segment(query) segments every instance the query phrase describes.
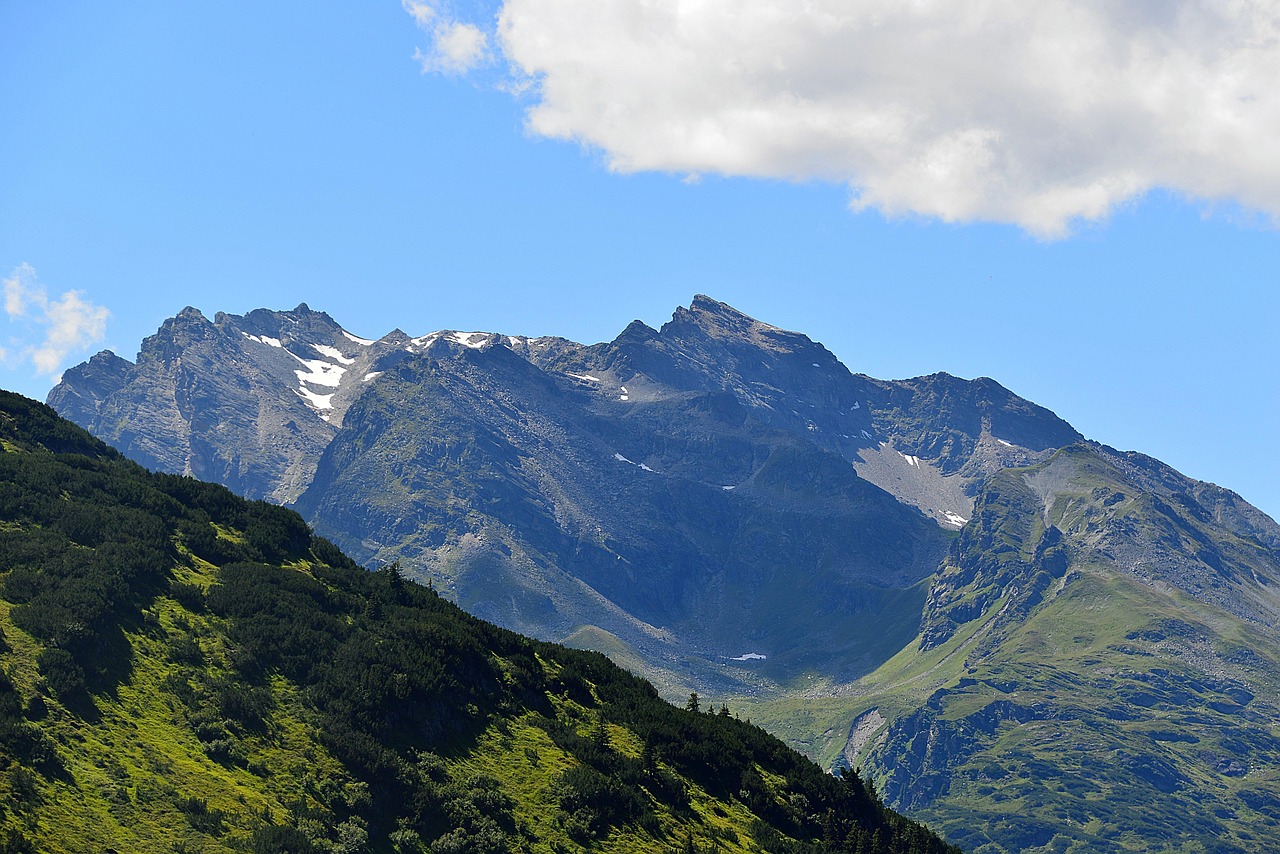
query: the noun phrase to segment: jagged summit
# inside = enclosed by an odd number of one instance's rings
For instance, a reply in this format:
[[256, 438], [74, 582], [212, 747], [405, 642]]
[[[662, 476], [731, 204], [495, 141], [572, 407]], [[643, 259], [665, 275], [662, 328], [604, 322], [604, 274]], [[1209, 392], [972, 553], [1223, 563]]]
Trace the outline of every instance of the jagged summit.
[[218, 312], [212, 322], [197, 308], [187, 306], [142, 343], [135, 362], [103, 353], [64, 374], [62, 382], [49, 393], [49, 403], [84, 424], [92, 425], [127, 454], [150, 467], [219, 481], [249, 496], [289, 502], [299, 494], [363, 380], [373, 371], [373, 344], [344, 331], [328, 314], [313, 311], [304, 303], [290, 313], [259, 309], [242, 316]]
[[673, 316], [673, 321], [692, 319], [705, 326], [713, 326], [741, 333], [756, 328], [782, 331], [752, 317], [728, 304], [714, 299], [703, 294], [696, 294], [688, 308], [678, 307]]
[[677, 308], [671, 320], [661, 328], [662, 334], [687, 337], [693, 328], [712, 338], [733, 340], [749, 343], [753, 346], [792, 352], [817, 346], [808, 337], [796, 332], [787, 331], [760, 321], [727, 304], [700, 294], [694, 298], [689, 308]]
[[[853, 462], [861, 475], [948, 526], [968, 516], [967, 487], [939, 479], [962, 471], [971, 479], [1011, 460], [1010, 451], [977, 454], [983, 435], [1002, 448], [1024, 448], [1033, 455], [1080, 438], [1069, 426], [989, 380], [965, 381], [942, 375], [884, 384], [850, 372], [827, 348], [803, 335], [761, 322], [723, 302], [700, 293], [658, 330], [634, 320], [612, 342], [588, 347], [561, 339], [443, 330], [412, 338], [398, 328], [374, 342], [348, 333], [331, 316], [302, 302], [291, 311], [256, 309], [242, 316], [218, 312], [212, 322], [197, 308], [187, 306], [143, 343], [135, 363], [105, 355], [68, 371], [48, 401], [82, 423], [95, 426], [150, 466], [214, 478], [250, 495], [295, 500], [352, 405], [392, 369], [412, 357], [502, 346], [550, 374], [564, 377], [616, 404], [655, 403], [694, 394], [728, 394], [758, 422], [799, 436]], [[921, 426], [934, 410], [950, 425], [942, 431]], [[904, 481], [897, 456], [882, 457], [886, 448], [911, 461], [912, 471]], [[145, 427], [126, 414], [134, 406], [151, 420]]]
[[[612, 341], [587, 347], [567, 340], [447, 330], [412, 337], [397, 329], [375, 341], [359, 338], [304, 302], [291, 311], [258, 310], [208, 320], [191, 308], [144, 342], [136, 364], [107, 357], [70, 371], [49, 400], [147, 465], [219, 481], [253, 497], [296, 503], [325, 533], [373, 564], [399, 558], [409, 568], [453, 585], [459, 599], [504, 624], [549, 636], [588, 623], [643, 645], [679, 651], [683, 654], [737, 656], [731, 589], [753, 565], [766, 575], [797, 561], [814, 567], [810, 583], [831, 588], [863, 610], [886, 607], [883, 595], [852, 592], [859, 585], [910, 586], [928, 574], [945, 547], [945, 530], [964, 523], [991, 444], [1001, 460], [1032, 462], [1039, 451], [991, 440], [988, 427], [1026, 403], [953, 378], [884, 384], [850, 372], [829, 350], [800, 333], [781, 330], [700, 293], [658, 330], [634, 321]], [[747, 608], [747, 623], [775, 643], [774, 661], [796, 642], [763, 599]], [[759, 543], [743, 556], [731, 542], [764, 523], [795, 538]], [[809, 494], [830, 500], [816, 523], [801, 498]], [[504, 584], [471, 572], [471, 566], [501, 565]], [[941, 419], [928, 420], [926, 403], [943, 385]], [[555, 574], [531, 581], [527, 566], [555, 567]], [[897, 538], [867, 538], [860, 532], [872, 526]], [[684, 520], [678, 537], [659, 519]], [[819, 645], [796, 655], [830, 657]]]

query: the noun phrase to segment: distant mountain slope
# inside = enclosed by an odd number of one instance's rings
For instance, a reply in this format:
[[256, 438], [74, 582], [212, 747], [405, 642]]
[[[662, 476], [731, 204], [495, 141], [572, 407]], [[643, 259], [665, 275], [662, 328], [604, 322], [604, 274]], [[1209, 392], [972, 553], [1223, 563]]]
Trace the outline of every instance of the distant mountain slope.
[[891, 803], [935, 823], [970, 851], [1258, 851], [1280, 847], [1280, 631], [1280, 553], [1272, 545], [1278, 526], [1254, 513], [1233, 493], [1185, 478], [1153, 460], [1092, 444], [1076, 444], [1033, 466], [991, 476], [977, 498], [975, 513], [933, 581], [918, 640], [859, 684], [859, 696], [842, 706], [852, 721], [843, 761], [871, 769]]
[[[891, 595], [928, 575], [945, 549], [945, 532], [863, 480], [835, 454], [754, 420], [753, 413], [722, 390], [675, 390], [634, 373], [621, 382], [603, 363], [613, 355], [579, 360], [555, 374], [540, 369], [500, 346], [473, 350], [439, 338], [422, 355], [391, 370], [348, 411], [343, 430], [330, 445], [297, 508], [341, 542], [378, 563], [396, 557], [426, 568], [471, 611], [526, 631], [562, 637], [584, 624], [598, 625], [659, 660], [696, 655], [723, 661], [756, 651], [795, 669], [808, 653], [817, 667], [839, 654], [865, 669], [864, 649], [841, 649], [847, 611], [878, 611]], [[815, 618], [810, 601], [828, 599], [827, 615]], [[909, 622], [919, 610], [918, 600], [903, 617]]]
[[257, 310], [242, 318], [220, 314], [213, 323], [191, 307], [165, 322], [156, 334], [144, 341], [135, 365], [106, 351], [68, 372], [49, 396], [50, 405], [118, 447], [131, 458], [151, 468], [218, 481], [249, 497], [291, 502], [309, 482], [316, 460], [337, 430], [330, 414], [342, 412], [342, 391], [351, 387], [349, 377], [365, 366], [364, 346], [345, 337], [329, 316], [301, 307], [289, 315]]
[[186, 478], [148, 473], [39, 404], [0, 392], [0, 801], [0, 848], [6, 851], [505, 852], [620, 851], [955, 852], [927, 830], [883, 808], [858, 776], [835, 779], [760, 730], [720, 710], [680, 711], [601, 656], [532, 641], [479, 621], [390, 569], [368, 574], [310, 531], [295, 513]]
[[560, 339], [444, 331], [412, 339], [397, 330], [374, 343], [360, 340], [309, 308], [207, 319], [188, 308], [145, 342], [135, 364], [106, 353], [66, 372], [49, 403], [148, 466], [210, 478], [248, 495], [291, 502], [326, 535], [363, 561], [377, 566], [395, 559], [475, 613], [511, 628], [552, 639], [610, 638], [673, 696], [689, 689], [756, 691], [811, 671], [846, 680], [875, 667], [915, 634], [927, 580], [970, 511], [974, 486], [1002, 464], [1031, 462], [1078, 435], [1063, 421], [986, 380], [971, 383], [942, 375], [894, 384], [852, 374], [823, 346], [700, 296], [657, 331], [635, 321], [613, 341], [588, 347]]

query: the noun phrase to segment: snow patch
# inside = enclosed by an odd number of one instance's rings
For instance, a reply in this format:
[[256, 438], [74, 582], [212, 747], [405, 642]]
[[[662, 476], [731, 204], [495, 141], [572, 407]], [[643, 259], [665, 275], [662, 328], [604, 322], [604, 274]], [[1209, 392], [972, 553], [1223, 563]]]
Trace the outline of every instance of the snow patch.
[[354, 335], [346, 330], [342, 330], [342, 334], [348, 339], [362, 346], [371, 346], [374, 342], [370, 340], [364, 339]]
[[615, 460], [636, 466], [644, 471], [652, 473], [657, 473], [656, 471], [645, 464], [641, 463], [637, 463], [627, 458], [619, 453], [615, 452], [613, 456]]
[[333, 393], [323, 395], [315, 393], [305, 388], [300, 388], [295, 391], [298, 395], [306, 400], [315, 408], [321, 410], [328, 410], [333, 408], [332, 401]]
[[820, 364], [818, 363], [812, 363], [812, 366], [815, 367], [820, 367]]
[[752, 652], [735, 657], [730, 658], [731, 661], [743, 661], [764, 660], [768, 659], [766, 655]]
[[295, 355], [295, 359], [307, 367], [306, 371], [298, 370], [294, 371], [300, 382], [335, 388], [341, 384], [341, 378], [346, 371], [343, 367], [319, 360], [304, 360]]
[[963, 527], [969, 520], [951, 511], [943, 511], [944, 522], [958, 528]]
[[860, 404], [859, 403], [855, 401], [852, 405], [852, 409], [856, 410], [860, 408]]
[[344, 365], [351, 365], [356, 359], [347, 357], [340, 351], [336, 348], [325, 345], [312, 344], [311, 346], [322, 355], [334, 360]]
[[1007, 441], [1002, 439], [997, 438], [997, 441], [1001, 444], [1007, 447], [1014, 447], [1013, 443]]
[[477, 332], [438, 331], [429, 334], [411, 339], [409, 345], [404, 348], [410, 352], [415, 352], [415, 348], [421, 348], [429, 345], [439, 338], [444, 337], [448, 339], [471, 349], [480, 349], [492, 338], [491, 333]]
[[869, 440], [873, 439], [872, 435], [868, 433], [868, 431], [862, 429], [861, 434], [864, 438]]
[[449, 334], [450, 339], [471, 349], [479, 349], [488, 341], [490, 337], [489, 333], [475, 332], [468, 333], [464, 332], [453, 332]]
[[276, 348], [283, 348], [282, 342], [278, 339], [265, 336], [261, 336], [261, 337], [242, 332], [243, 336], [249, 339], [262, 344]]
[[727, 486], [722, 486], [722, 490], [729, 491], [733, 490], [735, 487], [731, 485], [725, 485]]
[[911, 466], [919, 468], [920, 464], [919, 458], [913, 455], [904, 454], [900, 452], [897, 453]]
[[600, 378], [590, 375], [580, 375], [566, 372], [566, 375], [581, 380], [595, 382], [601, 382]]
[[365, 374], [362, 381], [367, 382], [371, 381], [381, 375], [385, 372], [379, 371], [371, 372]]

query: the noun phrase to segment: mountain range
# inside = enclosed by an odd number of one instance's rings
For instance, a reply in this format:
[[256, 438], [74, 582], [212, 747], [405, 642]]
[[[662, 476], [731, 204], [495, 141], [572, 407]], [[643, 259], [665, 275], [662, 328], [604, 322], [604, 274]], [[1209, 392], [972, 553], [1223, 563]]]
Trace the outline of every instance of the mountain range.
[[251, 497], [289, 505], [362, 564], [398, 566], [479, 616], [528, 634], [606, 653], [676, 698], [692, 690], [725, 699], [825, 764], [868, 768], [887, 798], [974, 851], [1251, 850], [1280, 844], [1279, 697], [1280, 526], [1228, 490], [1189, 479], [1153, 459], [1090, 442], [1059, 417], [985, 378], [969, 381], [943, 374], [888, 382], [853, 373], [821, 345], [700, 295], [657, 330], [635, 321], [611, 342], [587, 346], [560, 339], [451, 331], [361, 339], [310, 307], [207, 318], [190, 307], [164, 323], [131, 363], [107, 351], [66, 372], [48, 400], [55, 409], [150, 468], [212, 480]]

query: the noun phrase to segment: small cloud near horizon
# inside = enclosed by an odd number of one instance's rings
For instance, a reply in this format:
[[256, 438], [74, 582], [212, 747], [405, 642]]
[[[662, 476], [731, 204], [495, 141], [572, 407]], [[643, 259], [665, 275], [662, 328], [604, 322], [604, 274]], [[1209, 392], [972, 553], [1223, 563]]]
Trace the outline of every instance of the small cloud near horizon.
[[70, 354], [86, 350], [104, 339], [106, 322], [110, 315], [108, 310], [87, 300], [85, 291], [68, 289], [55, 299], [50, 298], [44, 286], [39, 283], [35, 269], [30, 264], [22, 263], [3, 281], [4, 309], [13, 333], [9, 348], [0, 348], [0, 359], [10, 363], [15, 360], [30, 361], [37, 374], [58, 383], [62, 365]]

